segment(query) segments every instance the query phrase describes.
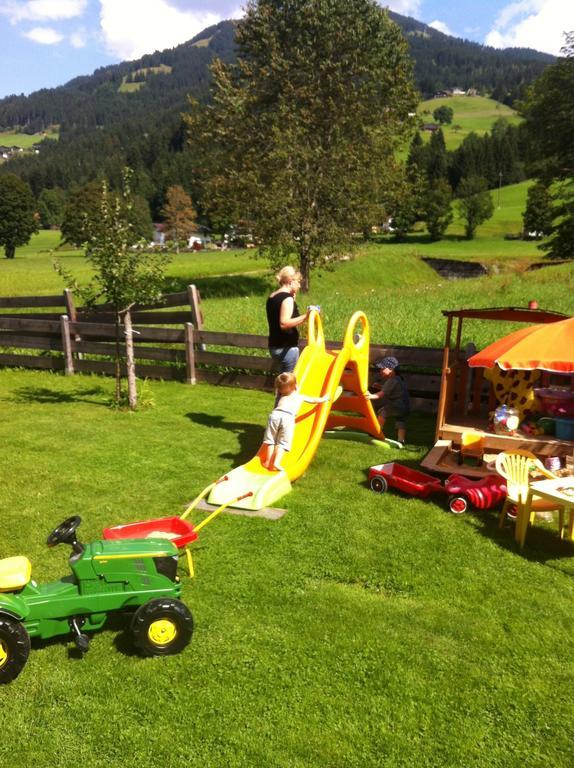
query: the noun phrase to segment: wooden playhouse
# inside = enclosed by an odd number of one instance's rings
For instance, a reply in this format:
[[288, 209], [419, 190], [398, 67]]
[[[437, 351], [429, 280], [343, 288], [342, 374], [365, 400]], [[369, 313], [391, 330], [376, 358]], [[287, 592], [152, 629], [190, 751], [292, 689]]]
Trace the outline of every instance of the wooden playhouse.
[[[430, 470], [447, 473], [456, 472], [472, 477], [479, 477], [493, 471], [492, 460], [498, 452], [517, 448], [529, 450], [543, 460], [549, 457], [572, 457], [574, 445], [572, 440], [559, 439], [552, 434], [500, 434], [493, 431], [490, 415], [501, 402], [501, 396], [485, 368], [471, 368], [468, 364], [469, 352], [461, 349], [463, 323], [465, 319], [537, 324], [552, 323], [569, 319], [567, 315], [552, 311], [516, 308], [488, 308], [442, 311], [447, 320], [434, 446], [422, 461], [422, 466]], [[538, 371], [536, 386], [574, 389], [574, 376]]]

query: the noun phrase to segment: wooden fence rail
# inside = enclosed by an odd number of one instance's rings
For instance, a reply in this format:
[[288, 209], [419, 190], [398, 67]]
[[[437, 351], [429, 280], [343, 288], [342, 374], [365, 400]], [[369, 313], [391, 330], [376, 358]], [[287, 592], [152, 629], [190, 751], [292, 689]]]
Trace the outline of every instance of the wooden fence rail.
[[[204, 330], [198, 292], [193, 285], [187, 291], [166, 296], [159, 307], [135, 307], [132, 314], [137, 375], [141, 378], [177, 380], [193, 384], [197, 382], [271, 390], [276, 372], [267, 351], [267, 336]], [[100, 307], [90, 314], [85, 308], [73, 308], [72, 296], [65, 296], [0, 298], [0, 308], [18, 311], [0, 313], [0, 366], [13, 366], [60, 371], [69, 374], [86, 372], [114, 375], [115, 327], [111, 315]], [[410, 393], [413, 408], [435, 411], [440, 387], [440, 374], [443, 349], [416, 347], [372, 345], [370, 352], [371, 363], [386, 354], [398, 357]], [[69, 311], [58, 314], [39, 312], [25, 314], [17, 310], [56, 306]], [[190, 309], [165, 312], [165, 306], [177, 307], [189, 303]], [[335, 349], [340, 347], [340, 342], [326, 341], [326, 347]], [[155, 327], [172, 324], [177, 327]], [[120, 348], [125, 352], [123, 341]]]

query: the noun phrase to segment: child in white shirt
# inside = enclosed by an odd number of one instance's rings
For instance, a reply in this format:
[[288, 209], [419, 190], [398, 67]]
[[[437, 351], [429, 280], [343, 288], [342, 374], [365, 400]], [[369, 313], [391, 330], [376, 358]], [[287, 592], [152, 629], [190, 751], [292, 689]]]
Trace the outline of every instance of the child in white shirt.
[[289, 451], [292, 444], [295, 425], [295, 418], [303, 402], [312, 403], [324, 403], [330, 399], [328, 395], [318, 398], [301, 394], [298, 390], [295, 374], [286, 372], [278, 375], [275, 381], [275, 387], [277, 394], [276, 404], [269, 417], [263, 440], [261, 462], [264, 467], [270, 470], [283, 471], [281, 463], [284, 453]]

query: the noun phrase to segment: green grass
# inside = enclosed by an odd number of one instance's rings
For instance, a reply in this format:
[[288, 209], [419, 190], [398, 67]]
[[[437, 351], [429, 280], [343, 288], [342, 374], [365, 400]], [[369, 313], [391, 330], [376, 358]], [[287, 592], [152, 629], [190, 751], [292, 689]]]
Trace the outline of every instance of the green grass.
[[[443, 344], [445, 325], [441, 310], [482, 306], [526, 306], [531, 299], [536, 299], [541, 307], [574, 314], [574, 263], [528, 272], [527, 266], [544, 259], [535, 242], [504, 241], [502, 232], [519, 230], [521, 207], [526, 195], [527, 183], [501, 189], [501, 207], [491, 221], [480, 227], [474, 241], [467, 241], [454, 234], [463, 230], [459, 222], [454, 223], [446, 239], [432, 244], [424, 233], [415, 233], [404, 243], [397, 243], [391, 238], [359, 248], [352, 260], [338, 263], [332, 271], [325, 270], [313, 272], [310, 296], [299, 295], [299, 306], [315, 303], [321, 304], [326, 336], [330, 339], [341, 339], [348, 320], [358, 308], [367, 313], [374, 343], [418, 345], [439, 347]], [[265, 299], [273, 283], [272, 274], [265, 261], [254, 259], [251, 250], [220, 252], [205, 251], [175, 255], [167, 270], [165, 286], [167, 292], [184, 290], [187, 284], [194, 283], [200, 288], [206, 327], [211, 330], [265, 334], [267, 330], [264, 307]], [[18, 249], [14, 260], [0, 259], [0, 295], [56, 294], [65, 286], [51, 265], [55, 255], [49, 250], [58, 244], [58, 232], [40, 232], [26, 248]], [[482, 278], [452, 281], [442, 279], [422, 260], [422, 256], [477, 261], [487, 266], [490, 275]], [[508, 326], [467, 322], [464, 341], [485, 344], [508, 330]], [[67, 268], [82, 280], [88, 279], [89, 271], [81, 252], [68, 250], [57, 254]]]
[[[127, 82], [127, 74], [122, 80], [122, 82], [118, 88], [118, 92], [122, 92], [129, 93], [137, 91], [143, 86], [146, 85], [146, 81], [131, 82]], [[164, 64], [154, 67], [141, 68], [133, 72], [133, 74], [167, 74], [172, 71], [172, 67]]]
[[5, 131], [0, 133], [0, 145], [10, 146], [18, 146], [26, 149], [30, 148], [33, 144], [39, 143], [43, 138], [57, 139], [59, 135], [57, 129], [51, 129], [45, 133], [40, 133], [31, 135], [24, 133]]
[[[574, 647], [572, 546], [559, 540], [554, 525], [536, 524], [522, 553], [515, 548], [510, 529], [499, 530], [494, 512], [453, 518], [440, 497], [429, 502], [395, 495], [377, 496], [365, 486], [368, 466], [392, 458], [417, 463], [432, 439], [432, 418], [417, 416], [410, 427], [411, 450], [399, 454], [360, 444], [323, 441], [311, 467], [284, 502], [289, 512], [278, 522], [224, 515], [205, 529], [194, 549], [197, 578], [191, 582], [182, 570], [184, 599], [194, 613], [196, 629], [191, 645], [177, 657], [143, 660], [134, 654], [119, 622], [94, 636], [87, 656], [79, 660], [67, 641], [36, 642], [19, 680], [1, 690], [3, 722], [0, 762], [4, 765], [126, 767], [154, 764], [236, 768], [241, 766], [395, 768], [458, 766], [465, 768], [571, 766], [571, 721]], [[2, 555], [28, 554], [36, 581], [54, 580], [67, 572], [67, 546], [47, 551], [44, 538], [65, 516], [82, 514], [81, 540], [99, 537], [102, 526], [179, 512], [205, 484], [252, 455], [260, 440], [271, 398], [263, 393], [156, 382], [151, 385], [156, 407], [133, 414], [108, 409], [111, 380], [6, 370], [0, 373], [3, 461], [1, 497]]]
[[[184, 598], [197, 620], [193, 644], [177, 657], [144, 660], [135, 655], [120, 621], [94, 636], [87, 656], [79, 660], [67, 641], [35, 642], [28, 664], [16, 682], [2, 689], [2, 736], [0, 764], [47, 767], [164, 765], [291, 768], [539, 768], [570, 768], [574, 632], [574, 549], [557, 537], [556, 525], [536, 524], [519, 552], [510, 529], [499, 530], [495, 513], [449, 515], [444, 497], [426, 501], [394, 495], [377, 496], [365, 486], [368, 466], [395, 458], [416, 467], [434, 439], [434, 418], [415, 413], [409, 427], [410, 450], [395, 452], [347, 442], [323, 441], [310, 469], [283, 503], [289, 512], [278, 522], [223, 515], [204, 530], [193, 551], [197, 578], [189, 581], [183, 570]], [[67, 548], [45, 549], [45, 536], [66, 516], [82, 514], [81, 539], [96, 539], [104, 526], [176, 513], [209, 482], [252, 456], [259, 445], [271, 398], [265, 393], [163, 382], [148, 383], [156, 406], [132, 414], [108, 408], [114, 382], [105, 378], [0, 369], [2, 464], [0, 557], [26, 553], [33, 563], [33, 578], [42, 583], [67, 573]], [[300, 307], [311, 301], [321, 304], [327, 338], [339, 339], [353, 311], [366, 311], [375, 343], [441, 346], [445, 327], [442, 308], [523, 305], [535, 297], [543, 307], [574, 313], [574, 263], [527, 273], [526, 266], [542, 257], [535, 244], [502, 240], [501, 233], [516, 230], [526, 185], [502, 189], [500, 210], [471, 243], [457, 238], [456, 224], [446, 240], [435, 243], [416, 233], [405, 243], [381, 242], [359, 248], [353, 259], [313, 274], [311, 295], [299, 297]], [[266, 333], [264, 302], [273, 280], [268, 267], [246, 251], [179, 254], [168, 267], [166, 290], [180, 290], [191, 281], [200, 286], [207, 329]], [[58, 233], [41, 232], [11, 260], [0, 259], [0, 295], [52, 294], [64, 287], [51, 265]], [[483, 261], [492, 274], [475, 280], [444, 281], [420, 259], [422, 255]], [[500, 335], [500, 327], [468, 322], [464, 338], [480, 345]], [[66, 250], [58, 255], [83, 280], [90, 273], [80, 251]]]
[[[438, 98], [421, 102], [418, 111], [424, 122], [435, 122], [432, 113], [440, 106], [447, 106], [453, 109], [454, 115], [452, 125], [442, 126], [447, 149], [452, 151], [458, 147], [469, 133], [474, 132], [480, 134], [484, 134], [491, 130], [493, 123], [501, 117], [506, 119], [510, 124], [517, 124], [522, 120], [515, 111], [503, 104], [489, 98], [481, 97], [454, 96], [456, 97]], [[453, 126], [460, 126], [460, 130], [453, 130]]]

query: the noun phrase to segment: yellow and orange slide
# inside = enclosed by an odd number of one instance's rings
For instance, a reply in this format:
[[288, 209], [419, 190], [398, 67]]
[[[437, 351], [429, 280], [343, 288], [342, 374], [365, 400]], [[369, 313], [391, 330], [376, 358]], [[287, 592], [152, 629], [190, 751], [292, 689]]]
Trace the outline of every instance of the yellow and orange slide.
[[[221, 505], [247, 494], [241, 501], [233, 502], [231, 506], [253, 510], [270, 506], [291, 490], [291, 483], [303, 475], [314, 456], [324, 430], [336, 427], [350, 427], [376, 437], [381, 435], [381, 429], [370, 401], [365, 396], [368, 386], [369, 346], [369, 324], [363, 312], [356, 312], [349, 322], [341, 349], [326, 349], [321, 319], [318, 311], [312, 310], [309, 319], [308, 344], [303, 351], [295, 369], [299, 390], [308, 396], [319, 397], [328, 394], [331, 400], [320, 404], [303, 403], [296, 417], [296, 426], [291, 450], [283, 458], [284, 472], [270, 471], [262, 466], [259, 453], [249, 461], [227, 473], [227, 480], [214, 485], [208, 499], [209, 504]], [[336, 401], [337, 413], [331, 413]]]

